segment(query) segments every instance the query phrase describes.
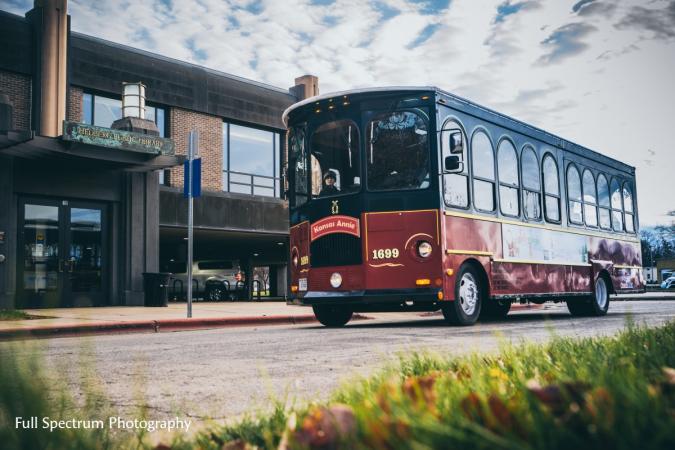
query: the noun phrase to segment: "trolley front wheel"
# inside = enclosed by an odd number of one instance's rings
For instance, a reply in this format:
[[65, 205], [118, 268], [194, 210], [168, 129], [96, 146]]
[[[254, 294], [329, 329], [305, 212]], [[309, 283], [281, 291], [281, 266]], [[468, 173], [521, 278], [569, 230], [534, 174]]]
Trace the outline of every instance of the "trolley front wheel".
[[353, 314], [352, 310], [343, 306], [327, 305], [313, 305], [313, 311], [318, 321], [323, 325], [327, 327], [341, 327], [347, 324], [351, 319]]

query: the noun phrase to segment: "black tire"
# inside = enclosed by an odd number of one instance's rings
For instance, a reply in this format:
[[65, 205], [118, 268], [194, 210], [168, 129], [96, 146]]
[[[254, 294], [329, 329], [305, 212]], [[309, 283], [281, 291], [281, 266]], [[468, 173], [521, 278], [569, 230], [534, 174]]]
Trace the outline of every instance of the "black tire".
[[450, 324], [464, 326], [473, 325], [477, 320], [481, 312], [481, 308], [487, 297], [487, 288], [482, 278], [476, 269], [469, 265], [463, 265], [456, 278], [455, 293], [455, 300], [442, 303], [442, 311], [446, 321]]
[[212, 286], [208, 288], [208, 289], [205, 296], [206, 300], [213, 301], [220, 301], [224, 299], [224, 291], [225, 291], [224, 287], [218, 286]]
[[507, 316], [510, 310], [511, 306], [511, 300], [503, 300], [489, 299], [484, 302], [482, 306], [480, 315], [480, 319], [501, 319]]
[[595, 282], [593, 293], [590, 297], [566, 300], [568, 309], [573, 316], [593, 316], [598, 317], [606, 315], [609, 307], [610, 299], [610, 286], [606, 277], [600, 275]]
[[350, 309], [342, 306], [328, 305], [313, 305], [313, 311], [318, 321], [323, 325], [327, 327], [342, 327], [348, 323], [352, 319], [353, 311]]
[[579, 317], [586, 317], [590, 315], [590, 299], [587, 297], [575, 297], [566, 299], [567, 308], [572, 316]]

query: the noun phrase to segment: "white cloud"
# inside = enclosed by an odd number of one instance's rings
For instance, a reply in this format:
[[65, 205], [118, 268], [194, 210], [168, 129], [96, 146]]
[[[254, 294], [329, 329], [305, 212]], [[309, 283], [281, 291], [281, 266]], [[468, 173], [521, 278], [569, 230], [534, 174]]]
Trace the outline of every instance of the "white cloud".
[[[526, 6], [496, 22], [497, 9], [505, 0], [453, 0], [448, 8], [435, 14], [425, 14], [419, 3], [402, 0], [381, 1], [399, 13], [385, 20], [377, 2], [338, 0], [328, 5], [314, 5], [308, 0], [262, 0], [259, 15], [250, 11], [251, 0], [207, 0], [166, 2], [147, 0], [116, 2], [91, 2], [84, 0], [70, 0], [69, 5], [74, 30], [282, 87], [290, 86], [296, 76], [311, 73], [319, 76], [322, 92], [377, 85], [436, 85], [637, 167], [637, 184], [642, 224], [664, 222], [666, 211], [675, 209], [675, 181], [670, 130], [675, 114], [675, 90], [672, 83], [675, 61], [675, 0], [609, 2], [601, 0], [586, 2], [573, 12], [576, 1], [528, 1]], [[0, 8], [22, 14], [32, 6], [32, 1], [0, 0]], [[438, 25], [431, 37], [415, 48], [407, 48], [429, 25]], [[197, 54], [190, 49], [189, 41], [201, 51]]]

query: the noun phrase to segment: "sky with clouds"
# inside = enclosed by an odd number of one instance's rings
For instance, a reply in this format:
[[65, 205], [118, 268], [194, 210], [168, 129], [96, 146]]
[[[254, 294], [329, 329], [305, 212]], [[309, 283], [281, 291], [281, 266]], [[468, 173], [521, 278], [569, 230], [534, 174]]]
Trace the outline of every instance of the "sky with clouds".
[[[670, 132], [675, 125], [675, 0], [507, 0], [192, 0], [159, 0], [109, 1], [69, 0], [73, 30], [281, 87], [291, 87], [294, 77], [309, 73], [319, 76], [321, 92], [369, 86], [398, 85], [434, 85], [636, 166], [641, 224], [672, 223], [673, 219], [665, 214], [675, 209], [675, 140]], [[32, 7], [32, 0], [0, 0], [0, 9], [22, 15]]]

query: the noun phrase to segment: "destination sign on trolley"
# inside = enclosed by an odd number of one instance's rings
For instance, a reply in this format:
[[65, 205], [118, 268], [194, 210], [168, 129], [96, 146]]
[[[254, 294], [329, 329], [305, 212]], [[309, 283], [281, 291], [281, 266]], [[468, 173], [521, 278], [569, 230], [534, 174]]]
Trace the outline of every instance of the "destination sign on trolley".
[[311, 242], [323, 236], [334, 233], [343, 233], [352, 235], [356, 237], [360, 237], [360, 224], [359, 219], [353, 217], [341, 215], [334, 215], [319, 220], [311, 225], [310, 234]]

